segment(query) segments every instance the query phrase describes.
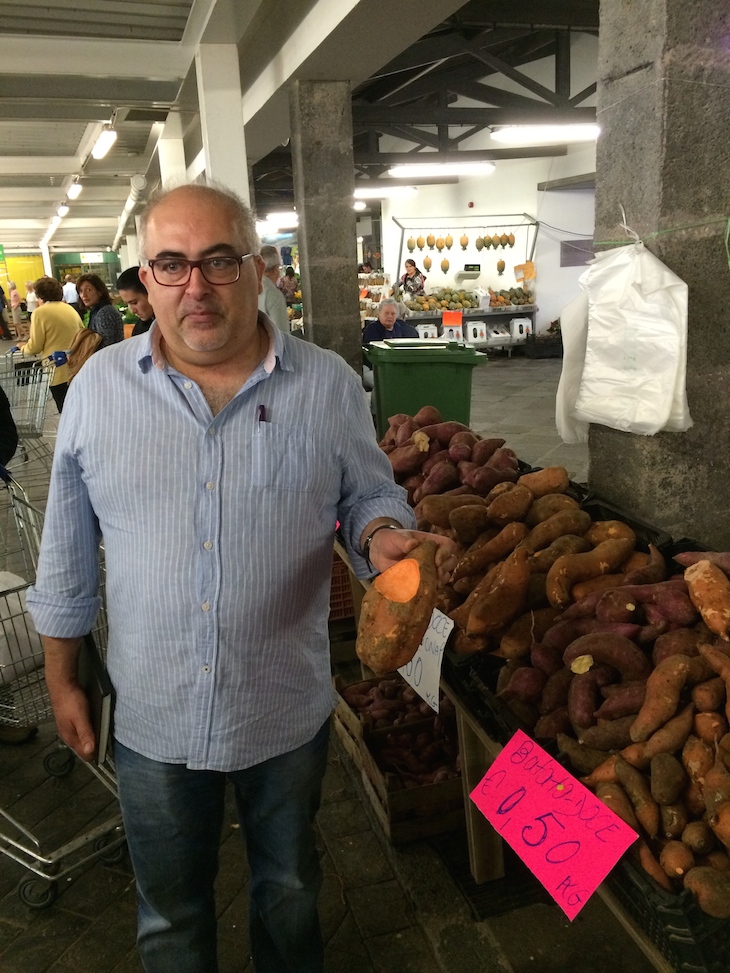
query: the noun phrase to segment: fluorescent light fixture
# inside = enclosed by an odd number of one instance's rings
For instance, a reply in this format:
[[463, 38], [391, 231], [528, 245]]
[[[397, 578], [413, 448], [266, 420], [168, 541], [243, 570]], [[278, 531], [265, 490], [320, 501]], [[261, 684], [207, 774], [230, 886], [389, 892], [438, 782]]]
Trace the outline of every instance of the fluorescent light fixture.
[[439, 163], [405, 164], [396, 166], [387, 171], [388, 177], [414, 179], [420, 177], [428, 177], [470, 175], [471, 176], [488, 175], [494, 172], [496, 167], [492, 162], [484, 161], [485, 162]]
[[58, 217], [64, 217], [68, 214], [69, 210], [69, 205], [63, 204], [58, 207], [57, 212]]
[[361, 200], [357, 200], [353, 205], [353, 209], [356, 211], [362, 211], [367, 208], [367, 204]]
[[117, 135], [116, 131], [110, 128], [103, 128], [92, 149], [91, 154], [93, 158], [99, 160], [105, 157], [117, 139]]
[[355, 199], [369, 199], [388, 198], [412, 196], [417, 193], [417, 189], [414, 187], [379, 185], [375, 184], [356, 188], [353, 195]]
[[76, 182], [72, 183], [67, 192], [68, 199], [73, 200], [77, 199], [81, 193], [83, 189], [82, 183]]
[[60, 224], [61, 220], [61, 216], [56, 215], [51, 218], [50, 225], [55, 228], [56, 227]]
[[275, 212], [267, 214], [264, 222], [269, 232], [274, 232], [279, 229], [298, 227], [298, 214], [294, 211], [288, 211], [286, 212]]
[[596, 141], [600, 130], [596, 124], [567, 124], [565, 125], [519, 125], [496, 128], [491, 131], [491, 140], [512, 145], [543, 144], [556, 144], [570, 142], [581, 142]]

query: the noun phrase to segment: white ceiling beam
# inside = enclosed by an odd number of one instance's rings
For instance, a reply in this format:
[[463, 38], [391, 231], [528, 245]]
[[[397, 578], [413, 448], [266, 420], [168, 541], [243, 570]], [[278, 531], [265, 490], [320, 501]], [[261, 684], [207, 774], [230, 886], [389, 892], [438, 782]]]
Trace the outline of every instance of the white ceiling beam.
[[89, 80], [89, 94], [93, 96], [93, 77], [124, 77], [162, 81], [181, 81], [185, 76], [195, 55], [195, 46], [171, 42], [92, 39], [85, 39], [72, 37], [14, 36], [12, 42], [4, 45], [0, 73], [29, 76], [36, 74], [79, 76], [80, 70]]
[[51, 156], [45, 157], [37, 156], [0, 156], [0, 175], [47, 175], [64, 176], [75, 173], [79, 170], [83, 160], [77, 156], [61, 157]]

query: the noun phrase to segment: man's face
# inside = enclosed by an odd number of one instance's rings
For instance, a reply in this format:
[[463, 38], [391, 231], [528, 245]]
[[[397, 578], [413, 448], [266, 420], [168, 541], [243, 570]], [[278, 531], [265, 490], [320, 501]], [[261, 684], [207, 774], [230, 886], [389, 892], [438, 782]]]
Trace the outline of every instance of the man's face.
[[392, 330], [397, 319], [397, 310], [395, 306], [391, 305], [388, 305], [380, 309], [379, 314], [379, 321], [388, 331]]
[[[207, 283], [199, 268], [193, 268], [188, 284], [164, 286], [155, 281], [150, 266], [140, 268], [140, 278], [147, 290], [166, 346], [181, 362], [196, 365], [216, 365], [245, 354], [256, 336], [258, 305], [264, 262], [260, 257], [246, 259], [241, 266], [239, 280], [233, 284], [217, 285]], [[239, 239], [230, 209], [223, 201], [186, 187], [173, 191], [154, 208], [147, 224], [146, 247], [148, 258], [175, 257], [196, 260], [217, 256], [239, 257], [251, 250], [246, 241]]]
[[145, 321], [152, 319], [154, 316], [154, 311], [146, 295], [136, 291], [127, 289], [120, 289], [119, 294], [121, 299], [140, 320]]

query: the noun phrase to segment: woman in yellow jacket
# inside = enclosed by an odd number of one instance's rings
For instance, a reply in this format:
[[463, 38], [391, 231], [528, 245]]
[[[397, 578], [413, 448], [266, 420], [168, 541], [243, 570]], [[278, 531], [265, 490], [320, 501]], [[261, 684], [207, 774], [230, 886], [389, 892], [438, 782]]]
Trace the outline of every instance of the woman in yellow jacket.
[[[63, 302], [63, 289], [59, 282], [49, 277], [42, 277], [35, 282], [35, 292], [38, 299], [37, 306], [31, 317], [30, 333], [27, 342], [19, 342], [18, 347], [26, 355], [32, 355], [46, 358], [56, 351], [64, 351], [69, 348], [74, 337], [83, 327], [80, 316], [71, 306]], [[59, 412], [61, 412], [68, 387], [68, 367], [64, 365], [56, 368], [51, 385], [51, 392]]]

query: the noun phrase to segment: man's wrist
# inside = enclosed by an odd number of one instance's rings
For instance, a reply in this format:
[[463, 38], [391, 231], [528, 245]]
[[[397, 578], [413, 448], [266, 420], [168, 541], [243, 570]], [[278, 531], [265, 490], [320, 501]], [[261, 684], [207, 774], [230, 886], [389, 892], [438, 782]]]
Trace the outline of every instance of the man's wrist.
[[361, 541], [361, 551], [370, 569], [374, 570], [373, 566], [370, 559], [370, 552], [372, 541], [376, 534], [382, 530], [403, 529], [401, 524], [394, 520], [387, 520], [383, 519], [368, 526]]

